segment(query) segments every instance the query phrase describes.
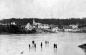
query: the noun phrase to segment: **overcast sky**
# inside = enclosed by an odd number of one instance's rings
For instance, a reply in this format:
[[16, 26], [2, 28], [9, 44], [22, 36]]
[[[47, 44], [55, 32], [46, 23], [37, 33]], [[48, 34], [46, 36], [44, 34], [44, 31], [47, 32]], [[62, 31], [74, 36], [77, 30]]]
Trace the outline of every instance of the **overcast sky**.
[[26, 17], [41, 18], [61, 18], [76, 17], [86, 17], [86, 0], [0, 0], [0, 18], [4, 18], [17, 17], [22, 17], [20, 18]]

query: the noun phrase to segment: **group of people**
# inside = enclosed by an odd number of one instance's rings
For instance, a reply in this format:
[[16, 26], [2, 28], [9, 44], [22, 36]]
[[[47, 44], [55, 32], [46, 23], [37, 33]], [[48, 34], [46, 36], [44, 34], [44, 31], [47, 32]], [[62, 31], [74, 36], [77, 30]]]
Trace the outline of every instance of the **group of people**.
[[[32, 44], [29, 44], [29, 51], [32, 47], [35, 48], [36, 51], [37, 45], [33, 39]], [[54, 43], [53, 46], [53, 48], [57, 49], [57, 43]], [[40, 44], [41, 50], [43, 47], [43, 42], [41, 42]], [[45, 41], [45, 45], [49, 45], [49, 41]]]
[[[34, 48], [36, 52], [37, 45], [35, 41], [33, 40], [31, 44], [28, 45], [29, 49], [29, 51], [33, 48]], [[49, 41], [45, 41], [44, 43], [42, 42], [41, 41], [40, 45], [41, 51], [45, 42], [46, 47], [47, 46], [49, 46]], [[57, 50], [57, 43], [53, 43], [53, 46], [54, 50], [58, 51]], [[25, 52], [23, 51], [20, 53], [23, 54]]]

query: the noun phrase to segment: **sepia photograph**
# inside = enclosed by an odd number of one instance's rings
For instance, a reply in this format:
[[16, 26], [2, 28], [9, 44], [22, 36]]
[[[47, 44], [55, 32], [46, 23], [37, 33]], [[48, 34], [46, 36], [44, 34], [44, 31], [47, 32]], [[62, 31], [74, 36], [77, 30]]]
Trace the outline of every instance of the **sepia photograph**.
[[0, 0], [0, 55], [86, 55], [86, 0]]

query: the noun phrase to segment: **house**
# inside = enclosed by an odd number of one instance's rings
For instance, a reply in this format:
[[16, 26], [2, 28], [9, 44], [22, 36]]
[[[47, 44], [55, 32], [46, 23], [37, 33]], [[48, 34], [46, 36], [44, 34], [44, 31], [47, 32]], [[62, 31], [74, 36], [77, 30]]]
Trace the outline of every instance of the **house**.
[[59, 28], [57, 27], [53, 28], [52, 29], [53, 32], [58, 32]]
[[77, 29], [78, 27], [78, 25], [68, 25], [72, 27], [72, 29]]
[[39, 27], [37, 28], [45, 29], [49, 29], [51, 27], [47, 24], [42, 24], [37, 26]]
[[29, 22], [25, 27], [26, 30], [32, 30], [33, 28], [31, 24]]
[[68, 25], [70, 26], [65, 26], [63, 27], [64, 31], [71, 32], [79, 32], [80, 30], [78, 27], [78, 25]]
[[11, 25], [16, 25], [16, 23], [15, 22], [11, 22]]
[[63, 27], [64, 31], [72, 31], [72, 26], [65, 26]]

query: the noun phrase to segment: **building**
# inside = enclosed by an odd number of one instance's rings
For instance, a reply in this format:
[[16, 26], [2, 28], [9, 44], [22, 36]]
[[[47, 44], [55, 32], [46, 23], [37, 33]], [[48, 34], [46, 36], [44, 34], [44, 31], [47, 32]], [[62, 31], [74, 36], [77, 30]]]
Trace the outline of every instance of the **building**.
[[78, 25], [68, 25], [70, 26], [65, 26], [63, 27], [64, 31], [71, 32], [79, 32], [80, 30], [78, 27]]
[[78, 25], [68, 25], [72, 27], [72, 29], [77, 29], [78, 27]]
[[37, 28], [45, 29], [49, 29], [50, 28], [48, 24], [42, 24], [37, 26], [39, 27]]
[[32, 30], [33, 29], [32, 24], [31, 26], [29, 22], [25, 27], [26, 30]]
[[63, 27], [64, 31], [68, 31], [66, 32], [71, 31], [72, 31], [72, 26], [65, 26]]
[[58, 32], [59, 28], [57, 27], [53, 28], [52, 29], [53, 32]]
[[16, 23], [15, 22], [11, 22], [11, 25], [16, 25]]

